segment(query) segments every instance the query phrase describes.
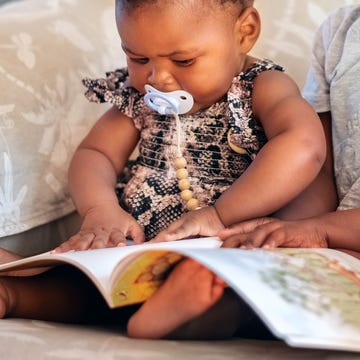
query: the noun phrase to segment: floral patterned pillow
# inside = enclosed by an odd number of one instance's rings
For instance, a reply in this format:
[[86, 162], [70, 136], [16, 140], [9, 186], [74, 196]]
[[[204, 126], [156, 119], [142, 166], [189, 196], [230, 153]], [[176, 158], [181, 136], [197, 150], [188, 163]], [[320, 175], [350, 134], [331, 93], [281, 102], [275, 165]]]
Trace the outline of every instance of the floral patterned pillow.
[[262, 29], [260, 37], [253, 51], [255, 56], [269, 58], [285, 68], [286, 72], [296, 81], [300, 88], [304, 85], [307, 73], [310, 63], [311, 50], [313, 45], [314, 35], [316, 30], [329, 14], [338, 8], [347, 5], [358, 4], [360, 0], [304, 0], [300, 1], [292, 0], [277, 0], [273, 1], [265, 0], [255, 0], [255, 6], [259, 11], [262, 21]]
[[113, 0], [99, 0], [95, 1], [81, 0], [24, 0], [6, 3], [0, 7], [0, 86], [1, 91], [0, 104], [0, 237], [22, 232], [66, 215], [75, 210], [66, 187], [67, 179], [67, 168], [74, 149], [98, 117], [107, 108], [96, 104], [91, 104], [83, 97], [84, 89], [80, 81], [84, 77], [93, 76], [97, 77], [107, 71], [125, 64], [114, 22]]

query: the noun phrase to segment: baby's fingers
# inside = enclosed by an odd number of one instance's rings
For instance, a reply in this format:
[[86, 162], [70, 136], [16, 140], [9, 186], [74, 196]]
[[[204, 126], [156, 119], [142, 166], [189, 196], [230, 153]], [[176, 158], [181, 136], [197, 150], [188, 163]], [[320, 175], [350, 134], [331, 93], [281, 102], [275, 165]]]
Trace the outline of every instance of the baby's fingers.
[[290, 242], [287, 242], [286, 239], [283, 238], [283, 236], [277, 236], [277, 234], [273, 233], [274, 234], [269, 235], [267, 239], [263, 242], [262, 248], [267, 249], [275, 248], [280, 247], [300, 247], [292, 243], [293, 246], [290, 245]]
[[177, 221], [169, 226], [167, 229], [161, 232], [153, 239], [149, 242], [164, 242], [173, 241], [190, 237], [191, 236], [197, 235], [197, 233], [194, 229], [193, 222], [189, 221]]
[[251, 233], [257, 229], [258, 227], [274, 221], [274, 219], [265, 217], [263, 218], [258, 218], [250, 220], [240, 222], [232, 225], [220, 231], [219, 230], [218, 236], [219, 236], [221, 240], [225, 240], [229, 237], [234, 235], [238, 235], [242, 234]]
[[126, 238], [124, 234], [124, 233], [117, 229], [115, 229], [111, 231], [111, 232], [108, 236], [108, 237], [105, 241], [105, 245], [103, 241], [102, 243], [102, 247], [110, 247], [125, 246], [126, 244]]
[[144, 242], [145, 240], [145, 235], [143, 230], [141, 226], [136, 223], [133, 227], [132, 225], [125, 236], [133, 240], [135, 244], [140, 244]]
[[95, 233], [88, 233], [81, 235], [77, 234], [73, 236], [52, 251], [53, 253], [57, 253], [66, 252], [74, 250], [83, 250], [88, 249], [91, 245], [95, 237]]
[[97, 249], [110, 247], [114, 247], [119, 245], [119, 243], [124, 243], [125, 245], [125, 240], [124, 235], [120, 231], [114, 230], [108, 231], [103, 229], [97, 231], [91, 243], [90, 243], [88, 248], [93, 249]]
[[222, 247], [229, 248], [235, 248], [248, 249], [261, 247], [266, 239], [266, 234], [262, 232], [256, 231], [253, 232], [244, 234], [239, 234], [228, 237], [227, 239], [223, 241]]
[[306, 232], [302, 233], [287, 231], [283, 229], [279, 229], [278, 231], [274, 231], [268, 239], [264, 243], [263, 247], [268, 248], [282, 247], [293, 248], [317, 248], [328, 247], [328, 245], [325, 237], [321, 237], [315, 232], [311, 234], [307, 234]]

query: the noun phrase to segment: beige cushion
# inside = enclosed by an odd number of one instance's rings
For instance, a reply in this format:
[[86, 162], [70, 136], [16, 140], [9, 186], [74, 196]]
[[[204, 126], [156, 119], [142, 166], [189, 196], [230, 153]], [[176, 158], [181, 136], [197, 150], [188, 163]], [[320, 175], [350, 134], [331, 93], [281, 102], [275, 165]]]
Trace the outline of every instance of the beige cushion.
[[[76, 145], [99, 115], [105, 110], [105, 105], [89, 104], [83, 97], [82, 77], [101, 77], [105, 72], [125, 64], [114, 22], [114, 0], [98, 0], [94, 1], [78, 0], [56, 1], [25, 0], [5, 2], [0, 8], [0, 86], [1, 91], [0, 106], [0, 237], [21, 232], [59, 218], [74, 210], [66, 188], [66, 170], [72, 153]], [[263, 31], [253, 53], [260, 57], [268, 57], [284, 66], [290, 75], [302, 86], [309, 63], [309, 56], [314, 30], [327, 15], [337, 7], [358, 0], [326, 0], [295, 2], [278, 0], [275, 7], [267, 0], [256, 0], [255, 4], [258, 8], [262, 17]]]
[[275, 61], [284, 67], [286, 71], [298, 84], [301, 89], [304, 84], [306, 75], [310, 62], [311, 49], [314, 38], [314, 32], [330, 13], [339, 7], [349, 4], [358, 4], [360, 0], [303, 0], [299, 1], [279, 0], [272, 1], [266, 0], [255, 0], [254, 4], [259, 11], [262, 21], [262, 31], [259, 39], [253, 51], [256, 56], [269, 58]]
[[0, 237], [18, 233], [61, 217], [72, 212], [74, 208], [66, 187], [66, 177], [68, 164], [75, 147], [101, 113], [105, 111], [106, 107], [90, 103], [83, 97], [84, 89], [80, 81], [84, 76], [99, 77], [106, 71], [125, 64], [114, 22], [114, 6], [112, 0], [90, 1], [86, 0], [64, 1], [27, 0], [8, 3], [0, 7], [0, 86], [1, 90], [0, 107]]

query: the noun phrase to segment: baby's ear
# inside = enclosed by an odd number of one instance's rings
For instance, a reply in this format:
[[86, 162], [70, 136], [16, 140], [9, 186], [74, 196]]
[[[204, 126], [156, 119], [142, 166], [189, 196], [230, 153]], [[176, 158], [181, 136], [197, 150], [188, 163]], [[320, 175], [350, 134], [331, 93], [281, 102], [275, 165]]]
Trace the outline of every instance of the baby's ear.
[[255, 44], [259, 36], [261, 28], [261, 22], [260, 17], [258, 11], [253, 7], [251, 6], [244, 9], [239, 16], [236, 22], [236, 26], [235, 30], [238, 36], [238, 45], [239, 43], [241, 53], [246, 54], [250, 51]]

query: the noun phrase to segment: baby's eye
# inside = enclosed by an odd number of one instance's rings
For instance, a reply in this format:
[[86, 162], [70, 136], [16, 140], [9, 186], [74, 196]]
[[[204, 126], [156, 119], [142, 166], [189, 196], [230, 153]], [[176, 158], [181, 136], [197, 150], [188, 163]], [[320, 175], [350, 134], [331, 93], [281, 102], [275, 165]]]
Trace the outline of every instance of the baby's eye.
[[149, 60], [148, 58], [129, 58], [131, 61], [139, 64], [147, 64]]
[[173, 60], [173, 62], [180, 66], [184, 66], [184, 67], [192, 65], [195, 61], [195, 59], [187, 59], [185, 60]]

